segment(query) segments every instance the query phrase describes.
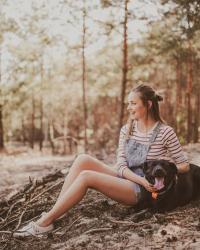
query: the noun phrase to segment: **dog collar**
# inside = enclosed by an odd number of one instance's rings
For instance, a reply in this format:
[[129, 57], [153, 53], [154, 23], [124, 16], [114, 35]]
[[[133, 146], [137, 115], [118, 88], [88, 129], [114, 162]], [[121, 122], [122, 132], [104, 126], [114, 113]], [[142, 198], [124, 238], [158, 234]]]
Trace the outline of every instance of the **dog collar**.
[[158, 193], [156, 192], [152, 192], [152, 197], [153, 199], [157, 199]]

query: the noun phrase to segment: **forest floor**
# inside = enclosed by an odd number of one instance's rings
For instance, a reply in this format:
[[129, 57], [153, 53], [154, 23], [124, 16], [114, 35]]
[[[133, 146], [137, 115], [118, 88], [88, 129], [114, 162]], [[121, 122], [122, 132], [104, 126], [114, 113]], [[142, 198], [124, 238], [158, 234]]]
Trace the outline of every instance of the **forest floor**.
[[[54, 203], [62, 185], [64, 177], [67, 173], [75, 156], [53, 156], [25, 150], [21, 153], [1, 153], [0, 164], [1, 171], [0, 180], [0, 249], [17, 249], [21, 250], [26, 249], [32, 250], [51, 249], [61, 250], [68, 249], [92, 249], [113, 249], [117, 250], [130, 249], [200, 249], [200, 201], [195, 201], [185, 206], [163, 214], [157, 213], [153, 214], [144, 211], [140, 212], [136, 212], [133, 207], [122, 205], [108, 198], [94, 190], [89, 190], [83, 200], [68, 212], [63, 218], [56, 221], [54, 231], [46, 235], [39, 238], [31, 237], [24, 239], [17, 239], [12, 237], [12, 232], [17, 228], [33, 218], [37, 218], [43, 211], [47, 211]], [[192, 144], [183, 148], [187, 151], [190, 161], [200, 166], [200, 144]], [[114, 155], [104, 156], [100, 159], [113, 167], [115, 159]]]

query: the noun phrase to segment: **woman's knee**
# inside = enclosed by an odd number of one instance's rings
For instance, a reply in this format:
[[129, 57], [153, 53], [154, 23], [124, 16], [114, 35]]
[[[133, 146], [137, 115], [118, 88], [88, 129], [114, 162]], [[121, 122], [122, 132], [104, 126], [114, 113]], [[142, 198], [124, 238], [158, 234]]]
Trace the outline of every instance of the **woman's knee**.
[[82, 154], [78, 155], [73, 164], [72, 167], [77, 169], [82, 170], [83, 166], [91, 161], [91, 156], [87, 154]]
[[89, 160], [90, 158], [91, 160], [91, 156], [89, 154], [81, 153], [83, 154], [79, 154], [76, 159], [76, 161], [84, 162]]
[[94, 173], [95, 175], [94, 171], [88, 170], [84, 170], [79, 174], [78, 179], [78, 181], [82, 183], [83, 184], [88, 187], [91, 186], [92, 180], [94, 180]]

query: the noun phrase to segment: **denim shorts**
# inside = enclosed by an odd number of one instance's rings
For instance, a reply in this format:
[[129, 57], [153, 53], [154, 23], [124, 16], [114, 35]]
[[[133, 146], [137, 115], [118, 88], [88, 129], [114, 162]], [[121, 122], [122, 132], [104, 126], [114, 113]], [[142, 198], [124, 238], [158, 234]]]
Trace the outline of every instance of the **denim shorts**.
[[[141, 201], [142, 199], [142, 193], [141, 186], [138, 184], [134, 182], [132, 182], [132, 186], [133, 190], [136, 195], [137, 203]], [[118, 178], [127, 179], [125, 178], [124, 177], [119, 175], [118, 173], [117, 176]]]

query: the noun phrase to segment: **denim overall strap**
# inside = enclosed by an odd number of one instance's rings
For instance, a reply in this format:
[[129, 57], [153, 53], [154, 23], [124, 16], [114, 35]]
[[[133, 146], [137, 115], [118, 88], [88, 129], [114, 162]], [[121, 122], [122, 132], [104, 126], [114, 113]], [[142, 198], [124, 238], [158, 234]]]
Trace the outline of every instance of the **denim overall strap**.
[[151, 138], [149, 139], [148, 152], [150, 147], [150, 146], [155, 140], [159, 131], [161, 123], [159, 121], [158, 123], [154, 129], [153, 130]]
[[140, 169], [141, 164], [142, 164], [146, 161], [148, 152], [151, 145], [154, 142], [159, 130], [160, 123], [158, 123], [155, 128], [154, 128], [148, 144], [143, 144], [139, 142], [138, 142], [134, 139], [128, 139], [125, 144], [125, 151], [128, 167], [132, 169], [133, 171], [139, 167]]
[[150, 139], [150, 143], [153, 143], [155, 140], [159, 131], [161, 123], [159, 121], [157, 125], [155, 128], [154, 128], [152, 136]]

